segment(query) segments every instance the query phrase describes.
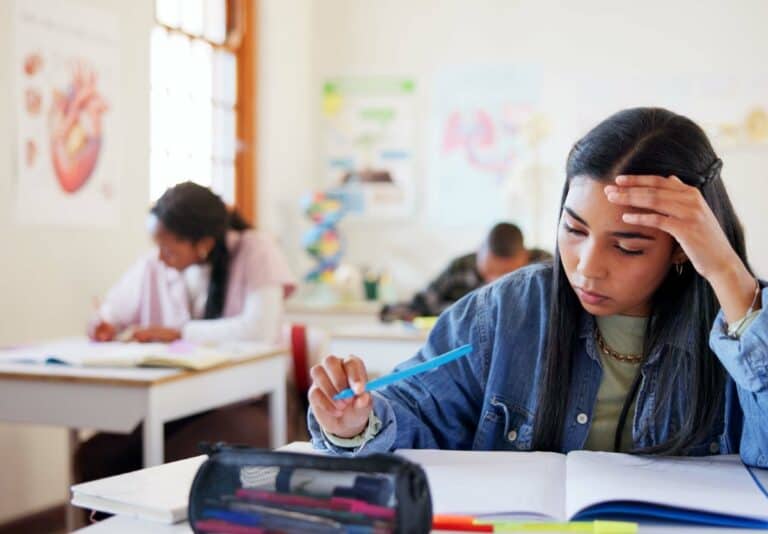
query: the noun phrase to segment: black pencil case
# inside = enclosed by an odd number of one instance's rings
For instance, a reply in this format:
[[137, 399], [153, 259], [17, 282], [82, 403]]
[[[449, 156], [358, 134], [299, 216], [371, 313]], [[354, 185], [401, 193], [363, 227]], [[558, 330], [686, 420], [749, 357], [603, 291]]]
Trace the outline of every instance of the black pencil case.
[[373, 454], [355, 457], [345, 457], [267, 450], [227, 444], [205, 445], [201, 446], [209, 458], [198, 469], [190, 490], [188, 512], [189, 523], [196, 534], [264, 534], [287, 533], [330, 534], [378, 534], [393, 533], [412, 534], [429, 533], [432, 521], [432, 509], [430, 493], [426, 476], [421, 466], [394, 454]]

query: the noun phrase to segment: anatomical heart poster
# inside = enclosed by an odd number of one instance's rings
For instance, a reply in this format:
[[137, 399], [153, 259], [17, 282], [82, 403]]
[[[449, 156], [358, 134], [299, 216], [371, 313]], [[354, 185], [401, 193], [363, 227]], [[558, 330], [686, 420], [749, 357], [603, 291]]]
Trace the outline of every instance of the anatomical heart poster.
[[118, 20], [109, 13], [68, 0], [17, 0], [15, 4], [15, 41], [13, 75], [15, 88], [14, 103], [16, 110], [16, 220], [28, 224], [90, 226], [112, 226], [119, 222], [120, 167], [122, 158], [119, 125], [120, 104], [118, 100], [119, 48]]

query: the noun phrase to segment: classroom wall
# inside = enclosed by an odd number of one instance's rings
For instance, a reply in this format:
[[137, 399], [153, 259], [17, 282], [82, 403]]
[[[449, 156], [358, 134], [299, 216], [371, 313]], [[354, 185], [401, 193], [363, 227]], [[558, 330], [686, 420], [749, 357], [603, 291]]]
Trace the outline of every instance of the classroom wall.
[[[0, 267], [0, 295], [3, 311], [0, 320], [0, 345], [70, 335], [81, 333], [92, 308], [92, 297], [102, 293], [147, 244], [145, 233], [145, 215], [148, 204], [148, 57], [148, 33], [153, 21], [153, 0], [78, 0], [71, 5], [92, 5], [111, 12], [118, 17], [121, 34], [121, 81], [122, 131], [114, 133], [123, 145], [120, 215], [120, 226], [107, 229], [21, 226], [14, 221], [14, 154], [12, 93], [13, 1], [0, 2], [0, 122], [0, 133], [0, 206], [0, 242], [4, 251]], [[0, 481], [0, 523], [18, 516], [44, 509], [64, 501], [67, 467], [66, 445], [67, 435], [63, 429], [22, 425], [0, 424], [0, 458], [4, 458]]]
[[[273, 134], [296, 148], [268, 154], [271, 169], [284, 169], [290, 177], [290, 192], [319, 186], [322, 169], [318, 118], [321, 82], [328, 77], [344, 75], [397, 75], [414, 77], [417, 85], [418, 112], [415, 175], [421, 179], [427, 175], [428, 122], [433, 77], [444, 68], [464, 64], [504, 64], [536, 66], [550, 82], [545, 95], [550, 113], [578, 115], [578, 110], [594, 106], [607, 95], [601, 94], [601, 82], [611, 82], [613, 77], [635, 78], [654, 86], [660, 98], [619, 100], [624, 105], [666, 104], [664, 81], [691, 72], [704, 79], [754, 79], [762, 68], [768, 42], [762, 23], [768, 14], [768, 4], [759, 0], [732, 2], [685, 0], [671, 3], [660, 0], [639, 3], [592, 0], [579, 3], [529, 0], [390, 0], [383, 2], [372, 0], [289, 0], [279, 8], [297, 19], [285, 41], [287, 56], [269, 56], [286, 71], [280, 90], [284, 101], [293, 98], [296, 113], [279, 107], [263, 112], [271, 114], [262, 127], [262, 140]], [[402, 296], [436, 273], [451, 256], [474, 248], [486, 228], [456, 228], [428, 222], [423, 214], [429, 190], [423, 189], [413, 218], [387, 222], [343, 222], [341, 227], [347, 239], [347, 261], [392, 270]], [[758, 272], [768, 276], [768, 241], [762, 215], [764, 169], [768, 168], [768, 150], [764, 147], [736, 146], [721, 150], [727, 185], [746, 226], [750, 254]], [[544, 198], [537, 245], [551, 248], [567, 145], [588, 128], [586, 121], [556, 150], [547, 155], [543, 162], [554, 179]], [[296, 243], [308, 225], [297, 213], [297, 201], [285, 194], [277, 204], [269, 193], [262, 197], [262, 214]], [[570, 75], [578, 76], [582, 91], [572, 92], [568, 87]], [[594, 92], [584, 92], [589, 83], [594, 83]], [[279, 180], [266, 172], [261, 179]], [[589, 125], [605, 116], [589, 119]], [[305, 19], [311, 10], [311, 25]]]
[[314, 115], [313, 40], [314, 30], [312, 17], [316, 4], [309, 0], [261, 0], [259, 4], [259, 95], [257, 123], [259, 128], [257, 208], [259, 226], [276, 234], [281, 241], [291, 264], [299, 274], [307, 267], [308, 261], [299, 246], [301, 233], [306, 227], [299, 213], [299, 197], [312, 187], [315, 180], [314, 158], [316, 153], [312, 146], [314, 139]]

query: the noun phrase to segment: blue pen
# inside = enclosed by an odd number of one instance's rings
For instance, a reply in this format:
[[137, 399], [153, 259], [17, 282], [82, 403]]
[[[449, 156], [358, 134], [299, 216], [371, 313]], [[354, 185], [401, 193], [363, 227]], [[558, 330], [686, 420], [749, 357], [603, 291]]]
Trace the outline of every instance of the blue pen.
[[[468, 355], [472, 350], [472, 345], [468, 344], [458, 348], [407, 369], [400, 371], [369, 381], [365, 386], [364, 391], [370, 391], [381, 388], [403, 379], [434, 369], [459, 358]], [[356, 395], [350, 387], [333, 396], [333, 400], [341, 400], [351, 398]]]

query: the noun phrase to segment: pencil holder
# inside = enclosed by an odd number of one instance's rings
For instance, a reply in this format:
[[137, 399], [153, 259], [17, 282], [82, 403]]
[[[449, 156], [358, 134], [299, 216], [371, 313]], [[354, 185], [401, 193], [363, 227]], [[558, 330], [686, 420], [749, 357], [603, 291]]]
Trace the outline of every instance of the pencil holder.
[[357, 457], [344, 457], [265, 450], [233, 445], [219, 444], [205, 447], [209, 458], [200, 466], [190, 490], [188, 516], [193, 531], [198, 534], [315, 533], [383, 534], [388, 533], [419, 534], [430, 532], [432, 516], [431, 498], [425, 473], [420, 466], [394, 454], [375, 454]]

